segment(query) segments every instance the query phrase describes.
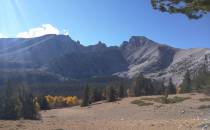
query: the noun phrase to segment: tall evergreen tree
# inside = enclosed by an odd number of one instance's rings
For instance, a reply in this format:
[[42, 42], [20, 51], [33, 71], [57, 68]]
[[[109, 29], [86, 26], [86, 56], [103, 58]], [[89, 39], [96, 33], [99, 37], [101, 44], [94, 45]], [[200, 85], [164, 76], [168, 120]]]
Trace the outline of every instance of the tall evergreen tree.
[[92, 100], [93, 102], [100, 101], [102, 98], [102, 92], [97, 88], [92, 88]]
[[34, 96], [31, 94], [30, 94], [26, 96], [24, 101], [23, 104], [23, 115], [25, 119], [39, 119], [39, 115], [38, 113], [39, 109], [38, 107], [40, 106], [36, 106], [36, 101], [35, 103]]
[[86, 85], [86, 87], [84, 89], [82, 100], [81, 107], [84, 107], [89, 105], [90, 97], [90, 90], [88, 85]]
[[22, 118], [29, 119], [39, 119], [40, 117], [39, 112], [38, 114], [39, 109], [37, 105], [34, 100], [34, 98], [31, 93], [20, 87], [17, 86], [13, 87], [9, 81], [4, 89], [3, 99], [1, 100], [2, 106], [1, 104], [0, 118], [3, 119], [18, 119]]
[[168, 100], [169, 88], [165, 86], [164, 85], [163, 83], [164, 92], [163, 101], [164, 103], [168, 103]]
[[176, 94], [176, 88], [172, 81], [172, 79], [170, 78], [168, 86], [169, 92], [169, 94]]
[[183, 83], [181, 85], [181, 91], [184, 93], [188, 93], [192, 91], [192, 82], [189, 70], [188, 69], [184, 77]]
[[145, 79], [143, 75], [139, 75], [134, 81], [132, 88], [132, 89], [134, 96], [150, 95], [154, 94], [155, 92], [154, 93], [154, 88], [152, 82], [152, 80], [146, 78]]
[[146, 85], [145, 88], [146, 95], [151, 95], [155, 94], [155, 90], [151, 79], [145, 79], [146, 84], [144, 85]]
[[207, 66], [203, 65], [199, 70], [197, 74], [192, 80], [192, 87], [193, 85], [192, 89], [195, 91], [200, 92], [210, 93], [209, 89], [208, 89], [210, 86], [210, 72], [207, 71]]
[[40, 119], [39, 109], [40, 109], [36, 102], [35, 98], [30, 90], [26, 87], [24, 86], [20, 86], [22, 87], [18, 87], [18, 91], [20, 99], [23, 105], [22, 112], [24, 118], [27, 119]]
[[145, 80], [143, 75], [141, 73], [134, 81], [132, 89], [134, 94], [134, 96], [140, 96], [145, 94]]
[[8, 80], [7, 85], [4, 89], [4, 92], [2, 102], [2, 114], [1, 112], [0, 117], [3, 119], [7, 119], [9, 120], [13, 119], [17, 119], [21, 118], [22, 114], [22, 107], [23, 105], [20, 100], [18, 93], [16, 93], [15, 89], [14, 89], [9, 81]]
[[124, 98], [125, 96], [125, 92], [124, 87], [122, 82], [119, 87], [119, 96], [120, 98]]
[[50, 108], [49, 104], [46, 98], [44, 97], [46, 96], [41, 96], [38, 98], [38, 102], [41, 110], [49, 110]]
[[107, 99], [108, 97], [108, 102], [111, 102], [116, 101], [116, 91], [113, 86], [110, 86], [108, 89], [108, 95]]

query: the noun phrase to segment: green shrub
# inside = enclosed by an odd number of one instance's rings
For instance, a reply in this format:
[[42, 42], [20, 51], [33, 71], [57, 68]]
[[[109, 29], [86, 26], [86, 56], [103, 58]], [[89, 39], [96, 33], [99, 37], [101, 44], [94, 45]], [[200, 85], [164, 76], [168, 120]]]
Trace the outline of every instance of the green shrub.
[[165, 97], [161, 97], [151, 98], [143, 98], [140, 100], [146, 100], [155, 102], [164, 104], [168, 104], [179, 103], [184, 101], [188, 99], [190, 99], [190, 97], [180, 97], [176, 96], [172, 98], [167, 98], [167, 102], [165, 101]]
[[180, 97], [176, 96], [172, 98], [168, 98], [168, 104], [179, 103], [184, 101], [190, 99], [190, 97]]
[[145, 101], [139, 100], [135, 100], [130, 103], [135, 104], [139, 106], [146, 106], [153, 105], [153, 103], [143, 102]]

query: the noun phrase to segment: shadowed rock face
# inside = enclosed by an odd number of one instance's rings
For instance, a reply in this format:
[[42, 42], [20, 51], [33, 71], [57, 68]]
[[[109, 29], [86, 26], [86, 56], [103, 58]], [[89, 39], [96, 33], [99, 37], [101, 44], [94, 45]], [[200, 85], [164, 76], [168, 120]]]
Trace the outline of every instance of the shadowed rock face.
[[48, 71], [53, 71], [62, 75], [66, 77], [82, 78], [86, 78], [96, 76], [108, 76], [113, 74], [114, 73], [122, 71], [127, 70], [128, 63], [127, 62], [121, 54], [121, 53], [118, 48], [107, 48], [100, 51], [99, 50], [93, 51], [93, 50], [86, 52], [78, 52], [65, 55], [51, 61], [47, 68], [50, 70]]
[[172, 76], [174, 83], [180, 83], [187, 68], [193, 72], [198, 69], [204, 62], [205, 55], [209, 53], [209, 49], [202, 48], [186, 49], [179, 49], [168, 46], [167, 45], [159, 44], [145, 37], [139, 36], [132, 36], [129, 40], [122, 43], [120, 47], [115, 46], [111, 47], [107, 47], [104, 43], [100, 42], [96, 45], [86, 46], [81, 45], [80, 42], [72, 40], [69, 36], [61, 35], [46, 35], [41, 37], [24, 39], [14, 38], [0, 39], [0, 71], [9, 71], [28, 72], [32, 73], [38, 71], [44, 73], [48, 73], [52, 76], [53, 74], [60, 77], [78, 79], [82, 79], [97, 76], [109, 76], [114, 75], [131, 78], [136, 76], [142, 73], [149, 77], [157, 79], [167, 79]]

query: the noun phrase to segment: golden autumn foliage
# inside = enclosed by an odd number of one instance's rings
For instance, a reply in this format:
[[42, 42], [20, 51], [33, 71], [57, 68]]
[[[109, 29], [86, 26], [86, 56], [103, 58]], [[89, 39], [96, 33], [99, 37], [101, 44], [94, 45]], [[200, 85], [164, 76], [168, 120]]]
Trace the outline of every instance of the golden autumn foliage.
[[53, 96], [47, 95], [49, 96], [45, 96], [46, 99], [48, 103], [51, 108], [61, 107], [74, 106], [79, 104], [78, 99], [76, 96]]

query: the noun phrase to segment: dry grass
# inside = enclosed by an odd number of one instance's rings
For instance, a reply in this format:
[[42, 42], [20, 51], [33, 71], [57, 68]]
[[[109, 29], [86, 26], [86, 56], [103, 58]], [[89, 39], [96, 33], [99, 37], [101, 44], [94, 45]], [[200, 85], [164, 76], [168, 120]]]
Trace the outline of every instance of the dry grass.
[[172, 98], [168, 98], [166, 103], [164, 100], [164, 97], [149, 98], [142, 98], [141, 100], [153, 101], [154, 102], [165, 104], [170, 104], [179, 103], [184, 101], [190, 99], [190, 97], [180, 97], [176, 96]]
[[210, 105], [202, 105], [197, 109], [209, 109], [210, 107]]
[[162, 99], [162, 97], [158, 97], [154, 98], [150, 97], [144, 97], [146, 98], [141, 98], [141, 100], [151, 101], [160, 103]]
[[210, 98], [200, 98], [199, 101], [203, 102], [207, 102], [210, 101]]
[[191, 99], [190, 97], [180, 97], [176, 96], [172, 98], [168, 98], [168, 102], [169, 104], [178, 103], [182, 102], [186, 100]]
[[135, 100], [130, 103], [135, 104], [139, 106], [146, 106], [153, 105], [153, 103], [143, 102], [145, 101], [139, 100]]

